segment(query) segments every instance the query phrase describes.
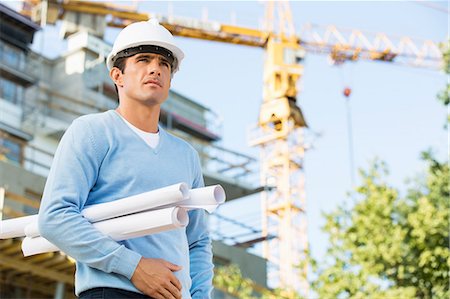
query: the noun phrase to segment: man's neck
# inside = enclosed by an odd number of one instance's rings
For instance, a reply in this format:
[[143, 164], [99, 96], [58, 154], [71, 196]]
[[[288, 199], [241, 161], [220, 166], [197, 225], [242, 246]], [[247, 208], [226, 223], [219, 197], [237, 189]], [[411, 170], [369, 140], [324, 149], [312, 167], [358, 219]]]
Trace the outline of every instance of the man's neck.
[[143, 105], [136, 105], [138, 106], [122, 103], [120, 103], [116, 111], [130, 123], [134, 126], [141, 130], [151, 133], [158, 133], [158, 124], [160, 112], [160, 105], [149, 106]]

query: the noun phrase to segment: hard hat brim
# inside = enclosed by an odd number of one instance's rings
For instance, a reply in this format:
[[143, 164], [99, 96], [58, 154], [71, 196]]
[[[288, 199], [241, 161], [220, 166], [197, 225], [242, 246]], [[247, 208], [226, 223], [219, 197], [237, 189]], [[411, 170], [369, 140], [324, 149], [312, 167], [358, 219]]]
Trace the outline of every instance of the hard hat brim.
[[107, 58], [107, 64], [108, 70], [112, 70], [114, 64], [113, 59], [118, 53], [126, 49], [140, 46], [145, 45], [159, 46], [168, 50], [173, 53], [173, 54], [176, 59], [176, 66], [175, 64], [172, 70], [172, 73], [175, 73], [179, 68], [181, 61], [184, 57], [184, 54], [182, 50], [174, 45], [159, 41], [146, 41], [144, 42], [140, 42], [128, 45], [127, 46], [126, 48], [120, 49], [120, 48], [115, 51], [110, 53]]

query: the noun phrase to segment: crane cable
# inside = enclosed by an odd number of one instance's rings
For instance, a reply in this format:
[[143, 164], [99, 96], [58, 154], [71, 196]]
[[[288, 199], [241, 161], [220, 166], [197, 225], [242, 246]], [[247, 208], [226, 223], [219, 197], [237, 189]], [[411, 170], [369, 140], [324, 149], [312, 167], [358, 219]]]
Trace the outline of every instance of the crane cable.
[[347, 75], [343, 65], [340, 65], [341, 69], [341, 76], [342, 86], [344, 86], [343, 93], [345, 100], [347, 130], [348, 146], [349, 168], [351, 187], [352, 190], [355, 186], [355, 171], [354, 152], [353, 129], [352, 114], [350, 97], [352, 92], [351, 85], [352, 87], [353, 71], [353, 64], [351, 69], [347, 71]]

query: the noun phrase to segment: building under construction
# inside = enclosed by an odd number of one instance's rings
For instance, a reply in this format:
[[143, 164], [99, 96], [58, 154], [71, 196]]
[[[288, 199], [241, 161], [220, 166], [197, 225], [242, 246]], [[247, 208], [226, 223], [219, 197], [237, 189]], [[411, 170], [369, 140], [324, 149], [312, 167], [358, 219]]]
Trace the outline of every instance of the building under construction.
[[[0, 201], [2, 220], [37, 213], [47, 174], [60, 138], [72, 121], [79, 116], [116, 108], [117, 96], [105, 66], [104, 58], [111, 46], [94, 34], [84, 31], [67, 32], [68, 50], [62, 55], [51, 60], [29, 49], [35, 33], [41, 28], [24, 16], [0, 3], [1, 32], [0, 37], [0, 57], [1, 63], [0, 92]], [[172, 90], [167, 101], [162, 106], [160, 123], [169, 131], [189, 141], [200, 154], [206, 185], [221, 184], [226, 190], [228, 201], [260, 191], [255, 181], [251, 182], [255, 166], [255, 159], [223, 148], [219, 146], [221, 124], [213, 111]], [[50, 253], [24, 258], [21, 251], [21, 239], [0, 240], [0, 298], [73, 298], [74, 261], [62, 253]], [[227, 245], [217, 239], [213, 244], [215, 265], [239, 264], [244, 275], [262, 286], [266, 286], [266, 264], [264, 259], [246, 252], [244, 248]], [[215, 298], [228, 298], [225, 292], [215, 290]], [[70, 22], [63, 25], [70, 28]]]

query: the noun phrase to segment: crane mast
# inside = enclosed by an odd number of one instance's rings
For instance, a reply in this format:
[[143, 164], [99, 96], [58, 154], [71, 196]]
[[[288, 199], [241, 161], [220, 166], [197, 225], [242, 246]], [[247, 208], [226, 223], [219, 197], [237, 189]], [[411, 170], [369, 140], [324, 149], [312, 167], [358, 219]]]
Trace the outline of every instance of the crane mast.
[[[258, 125], [250, 141], [251, 145], [260, 147], [260, 181], [262, 186], [266, 186], [261, 198], [262, 212], [262, 233], [266, 240], [263, 244], [263, 255], [268, 261], [268, 282], [282, 287], [294, 289], [308, 298], [307, 261], [308, 238], [307, 233], [306, 202], [304, 184], [304, 175], [303, 166], [305, 150], [303, 132], [307, 126], [300, 108], [297, 105], [297, 83], [303, 75], [303, 66], [301, 62], [304, 57], [304, 50], [295, 34], [289, 3], [285, 1], [275, 2], [271, 1], [266, 3], [265, 30], [271, 33], [268, 38], [264, 69], [263, 101], [260, 110]], [[274, 33], [274, 28], [278, 20], [278, 32]], [[278, 236], [270, 239], [269, 236]]]
[[[258, 128], [252, 133], [251, 145], [260, 147], [260, 180], [262, 185], [266, 187], [261, 200], [263, 216], [262, 221], [262, 232], [266, 240], [263, 245], [263, 254], [269, 263], [269, 280], [279, 286], [293, 288], [307, 294], [306, 266], [300, 267], [301, 261], [306, 261], [306, 252], [308, 247], [306, 213], [306, 201], [304, 189], [304, 182], [303, 163], [305, 150], [303, 138], [303, 132], [306, 125], [300, 109], [296, 104], [296, 84], [303, 72], [303, 66], [294, 61], [288, 61], [301, 51], [299, 44], [270, 37], [267, 47], [267, 54], [264, 75], [264, 91], [263, 102], [260, 109]], [[267, 238], [270, 236], [278, 236], [275, 238]]]

